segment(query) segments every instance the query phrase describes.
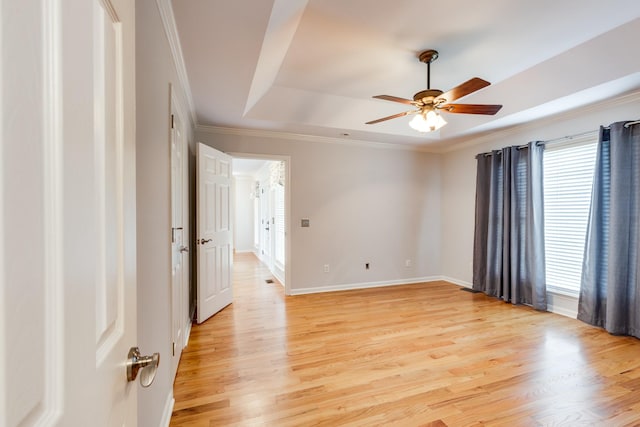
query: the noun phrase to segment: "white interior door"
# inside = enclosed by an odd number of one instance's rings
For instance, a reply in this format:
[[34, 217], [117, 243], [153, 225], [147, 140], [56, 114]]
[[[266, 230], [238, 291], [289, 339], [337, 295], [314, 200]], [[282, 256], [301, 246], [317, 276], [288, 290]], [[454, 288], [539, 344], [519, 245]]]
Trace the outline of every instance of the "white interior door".
[[117, 426], [137, 424], [137, 385], [126, 381], [125, 363], [129, 348], [136, 343], [135, 116], [134, 0], [24, 0], [0, 3], [0, 94], [0, 235], [0, 290], [0, 425], [9, 427], [39, 425], [94, 425]]
[[261, 184], [260, 204], [261, 204], [261, 260], [271, 268], [271, 260], [272, 242], [271, 235], [270, 204], [271, 192], [269, 182], [267, 177]]
[[275, 267], [275, 253], [276, 243], [275, 239], [276, 233], [275, 215], [276, 207], [276, 198], [275, 196], [276, 184], [272, 184], [270, 187], [269, 196], [268, 234], [269, 236], [269, 260], [268, 265], [270, 270], [273, 271]]
[[286, 262], [285, 257], [286, 250], [285, 213], [285, 186], [277, 183], [274, 187], [274, 215], [275, 221], [273, 225], [274, 233], [274, 249], [273, 254], [274, 266], [273, 273], [285, 287], [285, 266]]
[[171, 219], [172, 223], [171, 234], [172, 270], [172, 349], [171, 370], [173, 379], [176, 373], [178, 364], [183, 347], [185, 326], [184, 322], [185, 300], [184, 290], [185, 284], [185, 260], [188, 248], [185, 244], [186, 228], [184, 212], [185, 196], [184, 186], [185, 176], [184, 144], [181, 118], [176, 108], [176, 104], [172, 96], [171, 141], [171, 208], [172, 212]]
[[232, 158], [227, 155], [199, 142], [197, 156], [197, 253], [198, 261], [197, 306], [197, 322], [201, 323], [231, 303], [233, 299], [232, 284], [232, 274], [233, 256], [232, 233], [231, 196]]

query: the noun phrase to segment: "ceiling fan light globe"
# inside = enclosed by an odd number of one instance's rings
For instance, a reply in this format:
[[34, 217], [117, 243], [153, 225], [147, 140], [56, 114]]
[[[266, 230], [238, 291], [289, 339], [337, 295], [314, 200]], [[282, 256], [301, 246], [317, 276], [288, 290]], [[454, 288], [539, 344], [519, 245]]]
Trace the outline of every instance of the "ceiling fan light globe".
[[430, 111], [416, 115], [409, 123], [410, 127], [419, 132], [425, 133], [435, 131], [439, 129], [447, 123], [436, 111], [430, 109]]

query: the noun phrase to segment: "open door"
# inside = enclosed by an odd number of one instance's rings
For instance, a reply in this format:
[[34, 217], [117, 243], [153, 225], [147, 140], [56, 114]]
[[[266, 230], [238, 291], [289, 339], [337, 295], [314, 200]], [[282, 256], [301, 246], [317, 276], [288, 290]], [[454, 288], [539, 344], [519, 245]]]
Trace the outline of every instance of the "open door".
[[197, 257], [198, 261], [197, 296], [197, 322], [201, 323], [231, 303], [233, 299], [232, 282], [233, 249], [232, 240], [231, 191], [232, 165], [232, 160], [230, 156], [203, 144], [199, 142], [197, 154]]
[[185, 344], [185, 330], [188, 325], [188, 294], [188, 248], [185, 237], [188, 233], [188, 226], [186, 221], [185, 208], [188, 204], [186, 186], [186, 179], [185, 142], [181, 115], [178, 110], [172, 87], [171, 104], [171, 192], [171, 243], [172, 265], [171, 285], [172, 319], [172, 345], [171, 378], [175, 378], [180, 357]]
[[130, 348], [136, 345], [136, 292], [135, 55], [134, 0], [80, 0], [50, 1], [22, 0], [20, 4], [0, 3], [1, 52], [0, 91], [0, 236], [0, 425], [8, 427], [42, 425], [79, 426], [102, 425], [137, 425], [137, 382], [127, 382], [127, 361]]

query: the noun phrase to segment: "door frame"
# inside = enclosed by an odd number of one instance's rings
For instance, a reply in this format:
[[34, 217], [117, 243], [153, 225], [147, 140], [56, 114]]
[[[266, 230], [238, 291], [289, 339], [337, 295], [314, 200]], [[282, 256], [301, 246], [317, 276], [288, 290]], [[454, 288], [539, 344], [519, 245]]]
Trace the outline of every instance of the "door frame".
[[266, 154], [260, 154], [241, 152], [227, 152], [233, 159], [256, 159], [270, 161], [283, 161], [285, 166], [285, 189], [284, 187], [285, 197], [284, 205], [285, 213], [285, 267], [284, 271], [285, 275], [285, 295], [291, 295], [291, 183], [290, 178], [291, 160], [291, 156], [286, 155]]

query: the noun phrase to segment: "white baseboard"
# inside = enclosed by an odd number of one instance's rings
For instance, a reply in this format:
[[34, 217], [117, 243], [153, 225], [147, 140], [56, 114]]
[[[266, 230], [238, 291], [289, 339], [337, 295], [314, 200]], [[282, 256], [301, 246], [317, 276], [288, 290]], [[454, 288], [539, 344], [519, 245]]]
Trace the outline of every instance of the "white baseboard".
[[271, 272], [276, 279], [281, 283], [284, 288], [285, 284], [284, 278], [280, 273], [277, 268], [274, 268]]
[[578, 298], [553, 292], [547, 292], [548, 311], [565, 316], [575, 319], [577, 319], [578, 307]]
[[252, 249], [238, 249], [236, 248], [234, 249], [235, 253], [254, 253], [256, 252]]
[[185, 328], [185, 337], [184, 341], [183, 348], [186, 348], [188, 344], [189, 339], [192, 326], [192, 322], [190, 319]]
[[440, 280], [442, 280], [460, 286], [467, 288], [472, 288], [472, 283], [457, 279], [446, 276], [440, 276]]
[[[324, 286], [305, 288], [291, 289], [291, 295], [299, 295], [317, 293], [341, 291], [389, 286], [394, 286], [439, 281], [445, 281], [466, 288], [472, 288], [472, 284], [466, 281], [446, 276], [429, 276], [425, 277], [402, 279], [389, 281], [369, 282]], [[573, 318], [577, 318], [577, 298], [552, 292], [548, 292], [548, 311], [557, 314]]]
[[[550, 312], [572, 318], [577, 318], [577, 308], [578, 302], [577, 298], [571, 296], [548, 291], [547, 294], [547, 301], [548, 299], [547, 310]], [[461, 280], [445, 276], [440, 276], [440, 280], [446, 281], [467, 288], [472, 288], [472, 284], [468, 282]]]
[[372, 288], [390, 286], [395, 286], [420, 283], [431, 282], [441, 280], [441, 276], [430, 276], [426, 277], [412, 278], [394, 280], [388, 281], [368, 282], [349, 284], [334, 285], [324, 286], [305, 288], [291, 289], [291, 295], [299, 295], [316, 293], [331, 292], [349, 290]]
[[168, 395], [166, 400], [162, 418], [160, 423], [160, 427], [169, 427], [173, 409], [175, 401], [172, 390]]

